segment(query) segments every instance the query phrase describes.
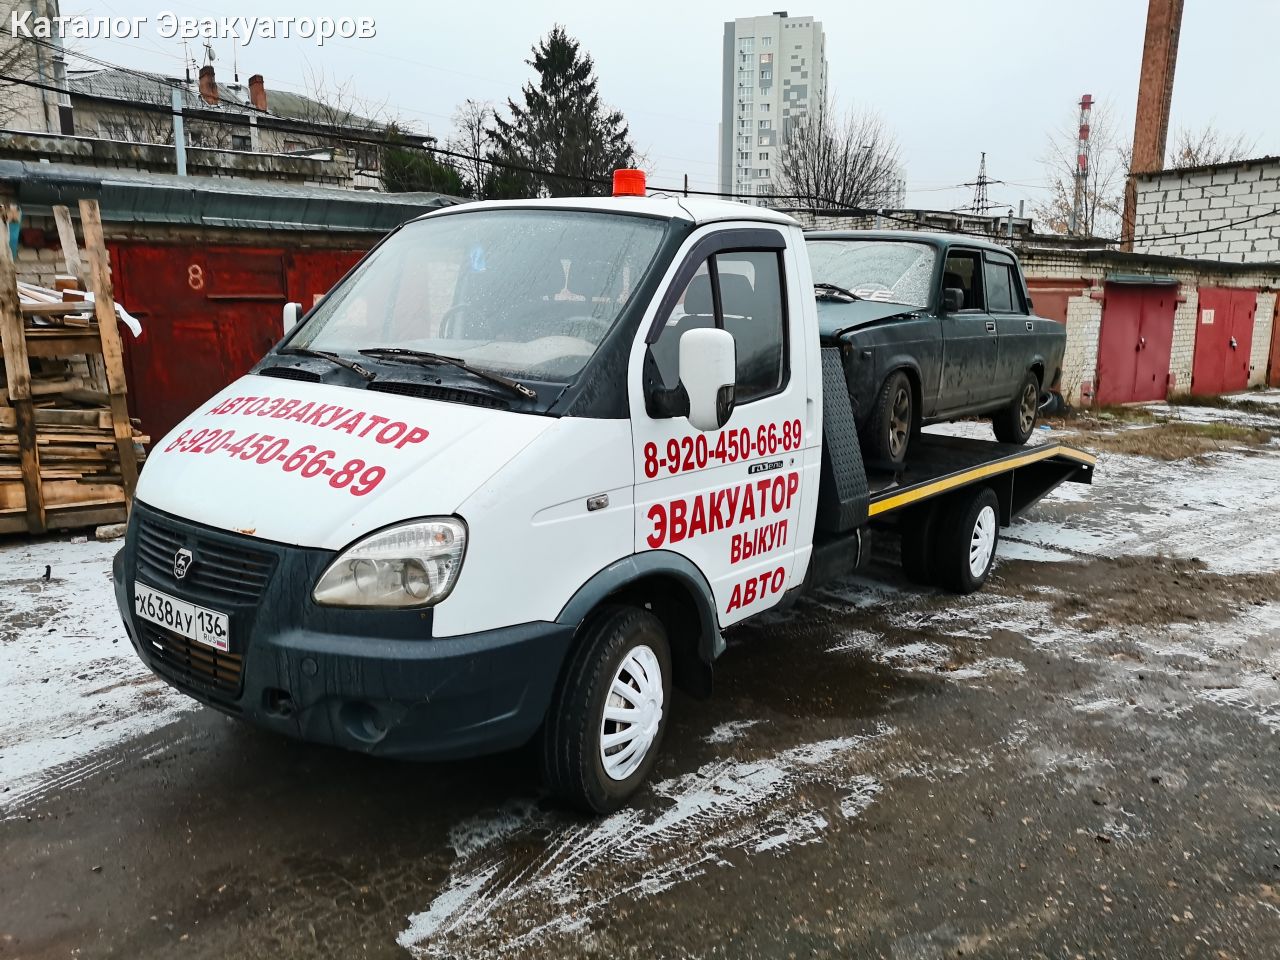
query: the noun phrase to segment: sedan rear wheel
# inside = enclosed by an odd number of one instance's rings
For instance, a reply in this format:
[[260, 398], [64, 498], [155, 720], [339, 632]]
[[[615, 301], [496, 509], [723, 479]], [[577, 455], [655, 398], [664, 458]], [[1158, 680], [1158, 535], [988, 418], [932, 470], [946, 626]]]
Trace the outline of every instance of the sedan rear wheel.
[[1039, 415], [1040, 380], [1035, 373], [1029, 371], [1025, 376], [1017, 393], [1007, 406], [996, 413], [992, 418], [993, 427], [996, 438], [1002, 442], [1017, 444], [1025, 444], [1034, 431]]

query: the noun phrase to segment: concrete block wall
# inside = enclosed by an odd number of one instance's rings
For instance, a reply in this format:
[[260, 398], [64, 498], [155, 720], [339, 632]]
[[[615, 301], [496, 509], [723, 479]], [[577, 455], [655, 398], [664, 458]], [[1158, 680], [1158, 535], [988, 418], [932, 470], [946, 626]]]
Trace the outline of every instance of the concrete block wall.
[[1280, 158], [1273, 157], [1183, 170], [1170, 170], [1138, 176], [1134, 240], [1134, 252], [1209, 259], [1227, 262], [1280, 262]]
[[1249, 387], [1266, 385], [1277, 296], [1275, 292], [1262, 292], [1258, 294], [1250, 358]]
[[1103, 303], [1086, 294], [1068, 299], [1066, 327], [1067, 339], [1061, 383], [1062, 394], [1070, 404], [1077, 407], [1091, 405], [1096, 376]]
[[1199, 308], [1199, 293], [1196, 278], [1191, 275], [1179, 278], [1178, 294], [1182, 300], [1175, 307], [1173, 336], [1171, 346], [1169, 369], [1170, 375], [1170, 392], [1176, 394], [1190, 391]]

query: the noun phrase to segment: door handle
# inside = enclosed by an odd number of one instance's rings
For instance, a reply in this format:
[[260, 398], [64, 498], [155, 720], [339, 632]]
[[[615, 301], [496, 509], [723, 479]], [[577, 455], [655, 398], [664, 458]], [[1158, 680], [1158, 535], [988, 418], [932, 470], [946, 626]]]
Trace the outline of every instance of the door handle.
[[1230, 338], [1229, 345], [1232, 350], [1236, 350], [1238, 348], [1238, 344], [1236, 339], [1234, 336]]
[[1031, 321], [1026, 321], [1025, 326], [1027, 331], [1034, 331], [1034, 323]]
[[1134, 350], [1141, 350], [1145, 348], [1146, 344], [1146, 337], [1140, 337]]
[[988, 333], [996, 333], [996, 323], [993, 321], [987, 321], [985, 326]]

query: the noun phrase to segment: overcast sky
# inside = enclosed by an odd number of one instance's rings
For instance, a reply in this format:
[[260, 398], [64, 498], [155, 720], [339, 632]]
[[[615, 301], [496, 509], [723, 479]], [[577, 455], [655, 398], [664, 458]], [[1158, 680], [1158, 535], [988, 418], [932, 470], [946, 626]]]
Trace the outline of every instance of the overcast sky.
[[[981, 151], [987, 151], [988, 176], [1007, 183], [990, 187], [991, 199], [1014, 206], [1043, 197], [1048, 132], [1073, 125], [1076, 102], [1086, 91], [1112, 112], [1123, 140], [1131, 137], [1147, 3], [1143, 0], [972, 0], [968, 2], [812, 0], [785, 9], [821, 20], [826, 31], [831, 87], [838, 106], [872, 107], [885, 117], [901, 143], [910, 205], [948, 210], [969, 203], [972, 190], [954, 186], [975, 179]], [[304, 92], [308, 67], [342, 81], [353, 77], [362, 95], [444, 139], [454, 107], [468, 97], [505, 103], [532, 74], [525, 63], [532, 41], [560, 21], [594, 58], [604, 99], [624, 112], [656, 186], [678, 185], [686, 173], [692, 186], [716, 190], [723, 21], [769, 12], [771, 7], [731, 2], [602, 3], [597, 0], [561, 0], [553, 5], [527, 2], [342, 3], [316, 0], [304, 5], [272, 4], [271, 16], [374, 16], [378, 25], [375, 39], [331, 41], [319, 49], [311, 40], [256, 39], [238, 51], [240, 78], [261, 71], [268, 86]], [[1247, 132], [1259, 155], [1280, 153], [1280, 75], [1274, 67], [1280, 8], [1274, 0], [1186, 0], [1173, 103], [1172, 128], [1213, 123], [1228, 133]], [[116, 63], [179, 74], [182, 68], [181, 42], [158, 38], [155, 19], [164, 10], [195, 16], [267, 15], [261, 7], [221, 0], [206, 3], [64, 2], [63, 14], [149, 17], [149, 28], [139, 41], [82, 41], [80, 49]], [[231, 79], [232, 42], [216, 43], [218, 77]]]

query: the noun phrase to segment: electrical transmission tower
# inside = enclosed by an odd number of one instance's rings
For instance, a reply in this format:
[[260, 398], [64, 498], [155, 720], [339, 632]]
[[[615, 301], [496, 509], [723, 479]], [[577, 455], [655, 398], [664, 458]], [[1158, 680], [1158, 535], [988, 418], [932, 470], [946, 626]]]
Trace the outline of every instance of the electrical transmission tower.
[[1003, 181], [995, 180], [988, 178], [986, 164], [986, 153], [982, 152], [978, 175], [976, 180], [962, 184], [962, 186], [974, 188], [973, 199], [969, 208], [961, 208], [978, 215], [986, 215], [995, 205], [989, 200], [988, 191], [988, 185], [1003, 183]]

